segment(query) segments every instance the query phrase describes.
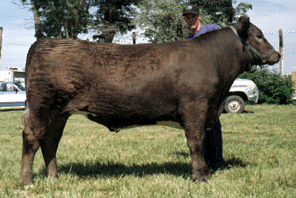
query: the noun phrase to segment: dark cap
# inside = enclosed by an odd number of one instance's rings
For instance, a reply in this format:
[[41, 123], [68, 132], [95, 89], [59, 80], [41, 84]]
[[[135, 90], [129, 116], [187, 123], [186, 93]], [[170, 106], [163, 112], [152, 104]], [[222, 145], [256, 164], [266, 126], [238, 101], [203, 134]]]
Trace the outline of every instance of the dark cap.
[[192, 14], [199, 15], [200, 14], [199, 11], [198, 7], [194, 5], [189, 5], [183, 9], [183, 16], [186, 14]]

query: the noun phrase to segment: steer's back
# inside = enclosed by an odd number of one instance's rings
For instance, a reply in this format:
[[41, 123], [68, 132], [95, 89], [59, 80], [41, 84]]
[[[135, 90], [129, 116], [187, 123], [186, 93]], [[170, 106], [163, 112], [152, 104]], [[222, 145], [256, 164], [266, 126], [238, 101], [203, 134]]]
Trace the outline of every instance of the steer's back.
[[[37, 76], [43, 76], [43, 81], [57, 79], [60, 83], [63, 82], [68, 85], [68, 89], [73, 88], [74, 84], [79, 81], [79, 84], [89, 82], [84, 78], [96, 80], [101, 79], [124, 83], [132, 80], [140, 74], [150, 74], [156, 71], [161, 71], [164, 66], [178, 64], [176, 58], [178, 56], [181, 61], [180, 53], [186, 56], [186, 53], [176, 50], [181, 47], [174, 44], [153, 45], [149, 44], [135, 45], [128, 45], [106, 44], [91, 42], [68, 39], [66, 40], [46, 39], [41, 41], [37, 41], [31, 48], [28, 55], [26, 70], [30, 81], [38, 81]], [[30, 82], [28, 82], [28, 89], [30, 86]], [[46, 80], [44, 78], [50, 78]]]

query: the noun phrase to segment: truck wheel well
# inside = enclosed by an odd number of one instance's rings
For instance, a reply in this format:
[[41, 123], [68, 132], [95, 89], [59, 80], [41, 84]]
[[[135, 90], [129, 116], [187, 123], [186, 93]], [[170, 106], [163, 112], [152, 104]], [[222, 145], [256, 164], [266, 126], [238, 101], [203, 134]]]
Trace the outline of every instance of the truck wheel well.
[[248, 101], [248, 99], [245, 93], [241, 92], [229, 92], [229, 95], [228, 96], [236, 95], [241, 97], [244, 101]]

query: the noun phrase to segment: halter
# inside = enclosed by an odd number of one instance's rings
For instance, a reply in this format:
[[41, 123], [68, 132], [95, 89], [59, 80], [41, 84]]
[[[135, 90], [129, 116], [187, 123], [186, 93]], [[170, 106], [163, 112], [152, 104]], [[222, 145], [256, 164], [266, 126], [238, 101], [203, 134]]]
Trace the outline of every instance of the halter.
[[267, 60], [275, 50], [273, 47], [266, 55], [264, 55], [262, 54], [247, 42], [243, 43], [241, 40], [241, 39], [238, 34], [236, 29], [232, 26], [229, 26], [237, 36], [239, 39], [243, 44], [247, 52], [249, 57], [253, 60], [255, 60], [255, 59], [251, 52], [252, 52], [258, 56], [264, 64]]

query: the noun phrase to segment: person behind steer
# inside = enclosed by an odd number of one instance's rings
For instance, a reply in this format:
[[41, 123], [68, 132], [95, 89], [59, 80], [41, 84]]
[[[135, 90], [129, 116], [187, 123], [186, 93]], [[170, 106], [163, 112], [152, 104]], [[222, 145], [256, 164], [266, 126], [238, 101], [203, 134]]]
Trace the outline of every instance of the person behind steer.
[[[224, 166], [225, 162], [223, 157], [222, 136], [221, 125], [220, 120], [218, 120], [212, 130], [208, 131], [204, 131], [205, 139], [205, 144], [204, 157], [207, 165], [211, 168], [216, 169], [221, 168]], [[187, 24], [188, 27], [191, 32], [191, 34], [192, 35], [188, 36], [188, 39], [196, 37], [207, 32], [212, 31], [219, 29], [219, 26], [215, 24], [210, 24], [202, 25], [200, 21], [201, 20], [201, 16], [198, 7], [194, 5], [189, 5], [183, 9], [183, 13], [184, 19]]]

